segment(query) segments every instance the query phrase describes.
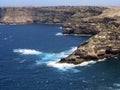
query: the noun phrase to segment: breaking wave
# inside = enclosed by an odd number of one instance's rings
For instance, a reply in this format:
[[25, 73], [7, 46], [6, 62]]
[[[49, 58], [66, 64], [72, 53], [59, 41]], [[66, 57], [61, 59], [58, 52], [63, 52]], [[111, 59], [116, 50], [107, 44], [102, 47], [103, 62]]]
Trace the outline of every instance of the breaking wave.
[[72, 64], [64, 63], [58, 63], [54, 61], [53, 62], [49, 62], [47, 65], [47, 66], [56, 68], [62, 71], [66, 71], [69, 70], [75, 72], [79, 72], [79, 70], [75, 69], [76, 65]]
[[56, 63], [59, 61], [55, 62], [57, 61], [50, 61], [52, 62], [48, 62], [47, 65], [48, 66], [56, 68], [62, 71], [67, 71], [68, 70], [76, 72], [77, 72], [81, 71], [75, 68], [76, 67], [81, 66], [85, 66], [90, 65], [96, 63], [96, 61], [83, 62], [83, 63], [77, 65], [65, 63]]
[[62, 35], [66, 36], [68, 35], [71, 36], [69, 35], [74, 36], [84, 36], [82, 37], [86, 36], [84, 37], [90, 37], [92, 35], [84, 34], [65, 34], [58, 32], [60, 33], [56, 33], [56, 36], [64, 36]]
[[56, 33], [56, 36], [61, 36], [65, 34], [60, 33]]
[[13, 52], [16, 53], [22, 54], [25, 55], [36, 55], [41, 54], [41, 52], [36, 50], [30, 49], [14, 49]]
[[76, 50], [77, 47], [73, 47], [69, 50], [68, 50], [58, 53], [46, 53], [42, 52], [39, 56], [40, 59], [35, 62], [38, 64], [47, 64], [47, 65], [51, 62], [55, 62], [56, 63], [57, 62], [62, 58], [66, 57], [70, 54], [75, 50]]
[[62, 58], [66, 57], [72, 53], [73, 51], [77, 49], [77, 47], [73, 47], [69, 50], [68, 50], [58, 53], [50, 53], [42, 52], [32, 49], [14, 49], [13, 52], [16, 53], [17, 53], [25, 55], [35, 55], [40, 59], [36, 60], [36, 65], [47, 65], [45, 66], [56, 68], [62, 71], [64, 71], [71, 70], [75, 72], [79, 72], [79, 70], [78, 70], [74, 67], [82, 66], [86, 66], [87, 65], [96, 63], [96, 61], [83, 62], [83, 63], [77, 65], [65, 63], [58, 63], [58, 61]]
[[84, 66], [92, 64], [94, 64], [98, 61], [86, 61], [88, 62], [84, 62], [80, 64], [76, 65], [77, 66]]
[[62, 71], [65, 71], [70, 70], [71, 72], [71, 70], [75, 72], [79, 72], [79, 70], [75, 69], [75, 67], [80, 66], [85, 66], [89, 64], [93, 64], [97, 62], [95, 61], [84, 62], [82, 63], [77, 65], [65, 63], [58, 63], [58, 61], [62, 58], [66, 57], [71, 54], [71, 53], [77, 49], [77, 47], [73, 47], [69, 50], [68, 50], [58, 53], [43, 53], [40, 55], [40, 59], [36, 61], [36, 63], [37, 65], [44, 64], [48, 66], [49, 67], [53, 67], [58, 69]]

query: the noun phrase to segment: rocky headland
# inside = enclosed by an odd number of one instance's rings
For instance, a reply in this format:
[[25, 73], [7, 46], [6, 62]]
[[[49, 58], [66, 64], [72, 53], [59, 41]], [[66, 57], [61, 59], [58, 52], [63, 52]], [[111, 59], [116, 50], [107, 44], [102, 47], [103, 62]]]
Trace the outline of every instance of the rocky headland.
[[63, 34], [84, 34], [91, 35], [91, 38], [78, 46], [77, 50], [75, 50], [72, 54], [65, 58], [63, 58], [58, 62], [63, 63], [70, 63], [77, 64], [81, 63], [85, 61], [95, 60], [95, 61], [113, 56], [119, 56], [120, 54], [120, 7], [106, 7], [88, 6], [63, 6], [59, 7], [0, 7], [0, 23], [5, 24], [18, 24], [33, 23], [37, 23], [56, 24], [62, 24], [64, 29]]
[[64, 24], [65, 29], [63, 33], [68, 34], [90, 34], [92, 35], [90, 39], [85, 42], [81, 44], [77, 47], [77, 51], [76, 49], [72, 54], [65, 58], [63, 58], [59, 61], [62, 63], [66, 63], [79, 64], [86, 61], [91, 61], [89, 60], [97, 61], [106, 58], [114, 56], [120, 56], [120, 7], [109, 7], [95, 8], [91, 7], [88, 9], [92, 9], [87, 12], [84, 12], [87, 14], [82, 13], [83, 15], [82, 17], [80, 13], [79, 14], [73, 15], [73, 17], [66, 21]]

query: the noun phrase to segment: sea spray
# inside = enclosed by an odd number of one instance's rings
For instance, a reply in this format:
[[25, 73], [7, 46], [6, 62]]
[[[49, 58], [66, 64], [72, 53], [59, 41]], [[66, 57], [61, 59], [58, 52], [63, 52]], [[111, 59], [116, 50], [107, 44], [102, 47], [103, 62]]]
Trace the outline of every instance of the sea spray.
[[68, 50], [58, 53], [50, 53], [42, 52], [39, 56], [40, 59], [36, 61], [36, 64], [48, 64], [49, 62], [53, 62], [54, 60], [55, 64], [57, 62], [62, 58], [66, 57], [70, 54], [75, 50], [76, 50], [77, 47], [73, 47], [69, 50]]
[[65, 63], [58, 63], [58, 61], [62, 58], [64, 58], [71, 54], [73, 51], [77, 49], [77, 47], [74, 47], [70, 48], [70, 50], [68, 50], [58, 53], [53, 53], [41, 52], [37, 50], [31, 49], [14, 49], [13, 52], [16, 53], [24, 55], [35, 55], [40, 59], [36, 60], [36, 65], [43, 65], [43, 64], [49, 67], [57, 68], [58, 69], [62, 71], [66, 71], [71, 70], [75, 72], [79, 72], [80, 71], [75, 68], [76, 67], [81, 66], [85, 66], [90, 65], [96, 63], [96, 61], [92, 61], [84, 62], [80, 64], [77, 65]]

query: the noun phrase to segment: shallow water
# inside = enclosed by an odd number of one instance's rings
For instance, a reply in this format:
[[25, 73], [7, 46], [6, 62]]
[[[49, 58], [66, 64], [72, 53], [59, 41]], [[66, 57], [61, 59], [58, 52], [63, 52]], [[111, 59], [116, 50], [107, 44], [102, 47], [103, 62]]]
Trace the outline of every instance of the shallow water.
[[76, 48], [77, 44], [78, 45], [89, 38], [88, 36], [61, 35], [62, 30], [59, 25], [36, 24], [27, 24], [25, 25], [0, 25], [0, 90], [119, 90], [120, 88], [120, 74], [119, 70], [120, 66], [120, 58], [112, 58], [105, 60], [107, 61], [99, 62], [86, 62], [76, 66], [71, 64], [62, 64], [56, 63], [59, 59], [67, 56], [73, 52]]

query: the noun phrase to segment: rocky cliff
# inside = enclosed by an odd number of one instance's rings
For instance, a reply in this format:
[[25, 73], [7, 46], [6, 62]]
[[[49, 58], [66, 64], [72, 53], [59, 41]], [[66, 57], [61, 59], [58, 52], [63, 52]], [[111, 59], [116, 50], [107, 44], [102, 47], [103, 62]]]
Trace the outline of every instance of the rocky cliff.
[[75, 13], [73, 9], [72, 11], [72, 7], [0, 7], [0, 23], [11, 24], [16, 24], [31, 23], [60, 23], [60, 24], [67, 20], [67, 19]]
[[83, 7], [77, 6], [63, 6], [59, 7], [0, 7], [0, 23], [11, 24], [16, 23], [14, 24], [29, 23], [59, 23], [64, 25], [64, 29], [65, 27], [67, 28], [71, 26], [72, 30], [73, 28], [75, 29], [78, 24], [81, 24], [77, 21], [81, 21], [81, 19], [87, 17], [91, 16], [95, 16], [101, 14], [102, 12], [105, 8], [103, 7], [97, 7], [81, 6]]
[[79, 45], [77, 49], [72, 54], [67, 57], [60, 60], [59, 62], [64, 63], [69, 63], [78, 64], [85, 61], [96, 60], [102, 59], [116, 55], [120, 55], [120, 7], [102, 7], [84, 6], [80, 6], [82, 7], [76, 6], [72, 6], [64, 7], [66, 6], [63, 6], [59, 7], [0, 7], [0, 23], [9, 24], [15, 24], [34, 23], [45, 23], [52, 24], [54, 23], [59, 24], [63, 24], [64, 31], [63, 34], [89, 34], [93, 36], [87, 41]]
[[[60, 60], [61, 63], [65, 62], [69, 63], [78, 64], [83, 62], [86, 61], [94, 60], [97, 61], [100, 59], [102, 59], [114, 56], [119, 56], [120, 54], [120, 7], [104, 7], [104, 9], [101, 13], [84, 17], [81, 18], [81, 17], [78, 18], [74, 17], [69, 20], [65, 22], [64, 27], [65, 25], [65, 29], [64, 33], [73, 34], [92, 34], [93, 36], [87, 41], [83, 43], [78, 46], [77, 50], [75, 50], [72, 54], [67, 57]], [[72, 22], [70, 21], [73, 20]], [[78, 23], [77, 21], [78, 19]]]
[[104, 22], [104, 20], [105, 19], [96, 17], [100, 15], [108, 8], [106, 7], [81, 7], [75, 14], [70, 17], [72, 18], [67, 19], [67, 21], [63, 24], [64, 30], [63, 34], [91, 34], [93, 35], [99, 32], [99, 30], [100, 32], [99, 27], [97, 23], [102, 22]]

